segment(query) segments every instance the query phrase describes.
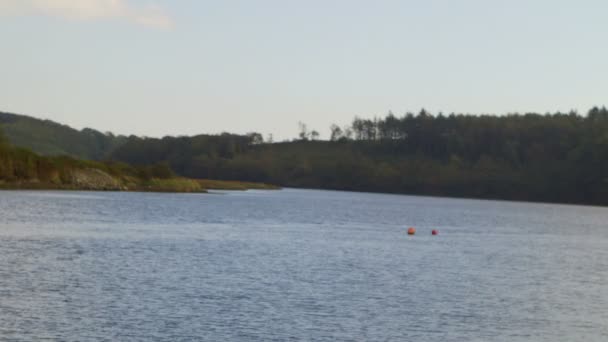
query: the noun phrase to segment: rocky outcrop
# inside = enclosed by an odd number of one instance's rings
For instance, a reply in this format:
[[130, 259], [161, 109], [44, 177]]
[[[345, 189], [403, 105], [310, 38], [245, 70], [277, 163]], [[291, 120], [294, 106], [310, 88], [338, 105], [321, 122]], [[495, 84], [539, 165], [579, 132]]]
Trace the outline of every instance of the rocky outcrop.
[[90, 168], [78, 169], [71, 170], [70, 185], [79, 189], [92, 190], [126, 190], [119, 180], [116, 179], [107, 173], [98, 169]]

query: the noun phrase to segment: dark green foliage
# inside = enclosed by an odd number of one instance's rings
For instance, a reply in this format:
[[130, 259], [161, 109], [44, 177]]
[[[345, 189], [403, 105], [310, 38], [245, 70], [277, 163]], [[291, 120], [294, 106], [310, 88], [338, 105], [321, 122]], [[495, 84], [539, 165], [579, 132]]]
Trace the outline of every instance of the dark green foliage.
[[391, 113], [383, 119], [355, 119], [350, 127], [342, 129], [333, 124], [331, 141], [312, 141], [303, 123], [298, 139], [292, 142], [271, 144], [253, 143], [250, 137], [224, 134], [219, 136], [200, 136], [186, 138], [143, 139], [132, 137], [112, 154], [112, 158], [126, 162], [148, 165], [166, 161], [177, 174], [189, 177], [264, 182], [285, 186], [485, 198], [603, 204], [608, 204], [608, 111], [604, 108], [593, 108], [586, 117], [573, 113], [509, 115], [504, 116], [432, 115], [425, 111], [397, 117]]
[[4, 135], [1, 124], [0, 126], [0, 146], [6, 145], [7, 143], [7, 141]]
[[177, 173], [191, 177], [206, 178], [204, 172], [211, 161], [214, 165], [219, 161], [231, 160], [249, 150], [255, 145], [261, 144], [259, 135], [251, 134], [244, 136], [224, 133], [216, 136], [202, 135], [191, 137], [166, 137], [161, 139], [149, 138], [129, 137], [126, 142], [111, 154], [112, 159], [139, 165], [151, 165], [166, 162]]
[[161, 162], [163, 163], [158, 163], [153, 165], [147, 166], [141, 166], [137, 167], [138, 172], [137, 176], [143, 179], [147, 180], [155, 178], [158, 179], [167, 179], [175, 177], [174, 173], [166, 162]]

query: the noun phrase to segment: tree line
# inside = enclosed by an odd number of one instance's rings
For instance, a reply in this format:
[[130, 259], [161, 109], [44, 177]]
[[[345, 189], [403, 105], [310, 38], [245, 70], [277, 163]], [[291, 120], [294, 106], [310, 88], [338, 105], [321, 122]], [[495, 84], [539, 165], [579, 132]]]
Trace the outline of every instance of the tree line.
[[416, 114], [409, 113], [399, 117], [391, 113], [382, 118], [368, 119], [355, 118], [348, 126], [331, 125], [330, 141], [322, 141], [302, 124], [299, 136], [290, 142], [265, 143], [260, 134], [238, 135], [227, 134], [155, 139], [131, 137], [108, 157], [113, 160], [145, 165], [164, 161], [178, 174], [189, 177], [264, 182], [285, 186], [430, 195], [578, 203], [608, 204], [608, 110], [596, 107], [583, 116], [577, 113], [491, 115], [433, 114], [423, 110]]
[[[608, 109], [596, 106], [583, 115], [573, 112], [545, 114], [530, 113], [499, 116], [492, 115], [434, 114], [424, 111], [397, 116], [392, 113], [371, 119], [357, 118], [345, 126], [331, 125], [330, 140], [320, 140], [318, 132], [300, 123], [300, 132], [292, 141], [278, 142], [265, 141], [260, 133], [204, 135], [156, 138], [113, 136], [89, 130], [67, 132], [73, 141], [89, 141], [90, 150], [83, 151], [108, 165], [129, 165], [132, 173], [142, 173], [141, 177], [155, 177], [145, 172], [172, 173], [191, 178], [263, 182], [283, 186], [428, 195], [597, 204], [608, 204]], [[39, 142], [49, 149], [66, 128], [37, 124]], [[45, 165], [43, 159], [33, 164], [26, 151], [13, 150], [13, 160], [19, 160], [19, 167], [8, 167], [1, 159], [0, 166], [23, 175], [24, 169], [32, 170], [34, 164]], [[27, 130], [24, 125], [5, 124], [13, 136], [20, 131], [21, 139], [27, 140]], [[44, 134], [54, 136], [54, 140], [44, 140]]]

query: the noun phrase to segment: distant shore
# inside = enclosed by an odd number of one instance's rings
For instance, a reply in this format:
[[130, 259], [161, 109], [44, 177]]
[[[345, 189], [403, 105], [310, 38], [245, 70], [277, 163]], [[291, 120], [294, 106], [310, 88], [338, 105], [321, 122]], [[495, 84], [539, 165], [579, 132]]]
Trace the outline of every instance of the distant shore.
[[80, 182], [66, 183], [60, 183], [33, 181], [18, 181], [12, 182], [0, 181], [0, 190], [49, 190], [82, 191], [115, 191], [138, 192], [161, 192], [184, 193], [206, 193], [210, 190], [231, 190], [235, 191], [258, 190], [278, 190], [282, 188], [274, 185], [261, 183], [247, 182], [180, 178], [176, 177], [167, 179], [151, 179], [144, 182], [133, 182], [133, 183], [114, 181], [110, 182], [103, 182], [80, 179]]
[[210, 190], [238, 190], [261, 189], [272, 190], [280, 187], [263, 183], [186, 178], [178, 175], [166, 164], [161, 163], [153, 165], [133, 165], [111, 161], [100, 161], [80, 160], [67, 156], [41, 156], [29, 150], [12, 146], [4, 141], [0, 135], [0, 189], [7, 190], [62, 190], [115, 191], [198, 193], [204, 193]]

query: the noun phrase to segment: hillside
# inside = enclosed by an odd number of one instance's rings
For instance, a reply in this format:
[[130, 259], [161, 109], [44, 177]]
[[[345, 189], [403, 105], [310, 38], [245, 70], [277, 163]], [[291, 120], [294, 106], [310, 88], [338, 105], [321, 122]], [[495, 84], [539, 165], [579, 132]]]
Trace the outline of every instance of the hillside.
[[41, 189], [76, 190], [133, 191], [179, 192], [205, 192], [212, 189], [243, 190], [254, 189], [276, 189], [276, 187], [264, 184], [239, 182], [215, 181], [196, 179], [190, 179], [177, 176], [167, 165], [161, 164], [146, 166], [132, 166], [124, 163], [108, 161], [104, 162], [80, 160], [65, 156], [42, 156], [23, 148], [11, 146], [0, 132], [0, 189]]
[[9, 142], [13, 145], [29, 149], [39, 154], [49, 156], [57, 156], [62, 155], [91, 160], [101, 160], [127, 139], [122, 136], [116, 136], [104, 134], [96, 130], [87, 128], [80, 131], [64, 125], [48, 120], [43, 120], [27, 116], [0, 112], [0, 126]]

